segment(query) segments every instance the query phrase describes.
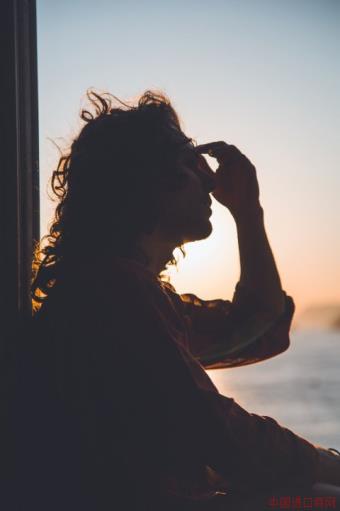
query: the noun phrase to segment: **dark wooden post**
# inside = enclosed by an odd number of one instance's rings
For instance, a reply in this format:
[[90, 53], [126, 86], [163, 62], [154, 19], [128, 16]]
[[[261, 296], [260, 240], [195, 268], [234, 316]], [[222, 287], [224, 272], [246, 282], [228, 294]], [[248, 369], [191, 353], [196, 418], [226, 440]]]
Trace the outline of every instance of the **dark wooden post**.
[[33, 244], [39, 237], [39, 182], [38, 159], [38, 122], [36, 10], [35, 0], [2, 0], [0, 20], [1, 54], [1, 94], [0, 137], [1, 141], [0, 188], [0, 310], [0, 338], [4, 338], [6, 333], [19, 318], [31, 314], [31, 302], [29, 293]]
[[25, 336], [15, 335], [22, 319], [31, 316], [30, 286], [32, 253], [34, 242], [39, 236], [39, 183], [38, 160], [38, 116], [37, 83], [36, 10], [35, 0], [2, 0], [0, 16], [0, 61], [1, 65], [0, 86], [0, 336], [0, 509], [19, 509], [15, 500], [17, 495], [21, 490], [17, 475], [18, 467], [18, 436], [15, 432], [22, 426], [16, 398], [16, 384], [20, 375], [17, 364], [19, 349], [18, 339], [26, 340]]

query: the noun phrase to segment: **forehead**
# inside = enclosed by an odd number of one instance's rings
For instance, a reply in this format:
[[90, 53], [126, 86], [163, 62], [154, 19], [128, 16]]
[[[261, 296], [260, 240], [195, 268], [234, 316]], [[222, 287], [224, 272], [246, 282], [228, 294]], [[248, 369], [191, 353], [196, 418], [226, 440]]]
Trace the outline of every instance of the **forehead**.
[[177, 157], [180, 162], [187, 158], [190, 158], [191, 162], [196, 161], [198, 168], [205, 167], [207, 165], [205, 160], [200, 153], [196, 151], [196, 147], [192, 141], [193, 140], [182, 132], [184, 131], [173, 126], [171, 132], [172, 130], [172, 136], [174, 141], [177, 146], [178, 154], [177, 152]]
[[191, 141], [190, 137], [187, 136], [179, 127], [172, 124], [168, 127], [168, 132], [170, 136], [171, 142], [176, 144], [174, 145], [179, 145], [181, 149], [184, 148], [191, 146], [194, 147]]
[[197, 156], [198, 154], [195, 149], [195, 148], [194, 144], [190, 141], [186, 142], [185, 141], [180, 149], [180, 154], [184, 156]]

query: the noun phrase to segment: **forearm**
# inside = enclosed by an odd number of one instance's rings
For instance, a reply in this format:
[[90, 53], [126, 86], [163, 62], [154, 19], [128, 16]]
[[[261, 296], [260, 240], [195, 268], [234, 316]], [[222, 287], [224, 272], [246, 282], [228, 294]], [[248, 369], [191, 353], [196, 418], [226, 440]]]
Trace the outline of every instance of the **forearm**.
[[240, 284], [251, 291], [255, 293], [259, 301], [267, 310], [279, 313], [283, 312], [284, 302], [280, 278], [269, 242], [265, 231], [263, 210], [260, 204], [250, 211], [242, 215], [238, 215], [235, 219], [238, 239], [240, 264]]
[[281, 425], [271, 417], [257, 415], [246, 411], [234, 401], [230, 404], [230, 398], [220, 395], [209, 395], [210, 400], [214, 402], [214, 417], [218, 417], [221, 422], [214, 426], [215, 432], [211, 441], [211, 457], [208, 464], [215, 472], [232, 481], [232, 486], [241, 489], [267, 489], [288, 485], [304, 485], [309, 486], [318, 482], [319, 458], [317, 449], [308, 441]]

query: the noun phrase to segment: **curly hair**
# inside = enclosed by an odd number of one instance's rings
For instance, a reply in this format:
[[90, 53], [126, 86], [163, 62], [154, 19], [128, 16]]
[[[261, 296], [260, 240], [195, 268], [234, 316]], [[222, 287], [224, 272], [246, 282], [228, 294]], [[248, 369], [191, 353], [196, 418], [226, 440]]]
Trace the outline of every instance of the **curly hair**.
[[[79, 134], [73, 141], [68, 152], [61, 156], [56, 170], [52, 173], [51, 188], [58, 202], [49, 232], [36, 246], [33, 259], [31, 292], [34, 311], [38, 310], [50, 291], [66, 269], [101, 252], [123, 256], [137, 255], [136, 240], [141, 233], [152, 232], [161, 211], [162, 189], [178, 189], [181, 185], [181, 175], [176, 162], [181, 146], [192, 140], [181, 131], [178, 115], [164, 93], [147, 90], [142, 95], [135, 106], [128, 105], [109, 93], [100, 94], [89, 90], [86, 94], [92, 108], [81, 110], [80, 117], [85, 123]], [[173, 254], [168, 264], [178, 264]], [[143, 254], [139, 252], [138, 257], [146, 260]], [[181, 245], [180, 249], [185, 257], [185, 250]], [[175, 129], [178, 137], [172, 137]]]

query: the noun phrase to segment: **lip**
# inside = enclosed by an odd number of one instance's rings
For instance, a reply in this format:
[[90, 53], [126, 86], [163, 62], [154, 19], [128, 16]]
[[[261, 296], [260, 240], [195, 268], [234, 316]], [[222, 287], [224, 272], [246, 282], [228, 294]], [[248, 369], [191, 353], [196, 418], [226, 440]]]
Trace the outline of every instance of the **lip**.
[[212, 202], [205, 202], [204, 205], [211, 216], [212, 213], [211, 204], [211, 203]]

